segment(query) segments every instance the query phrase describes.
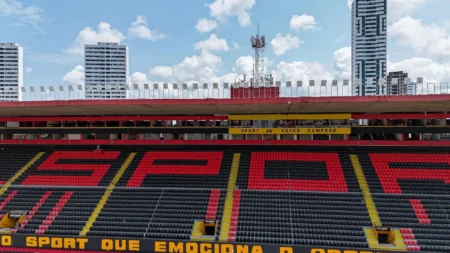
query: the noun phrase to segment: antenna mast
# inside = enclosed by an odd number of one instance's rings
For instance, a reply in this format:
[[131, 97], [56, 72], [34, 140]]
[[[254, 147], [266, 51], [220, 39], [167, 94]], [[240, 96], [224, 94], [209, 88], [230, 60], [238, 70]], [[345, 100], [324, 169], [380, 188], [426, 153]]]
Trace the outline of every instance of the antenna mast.
[[254, 49], [255, 53], [253, 71], [253, 78], [251, 84], [252, 87], [259, 87], [264, 85], [264, 51], [266, 44], [265, 36], [260, 36], [259, 33], [259, 24], [258, 22], [257, 28], [257, 32], [256, 36], [251, 36], [251, 40], [252, 48]]

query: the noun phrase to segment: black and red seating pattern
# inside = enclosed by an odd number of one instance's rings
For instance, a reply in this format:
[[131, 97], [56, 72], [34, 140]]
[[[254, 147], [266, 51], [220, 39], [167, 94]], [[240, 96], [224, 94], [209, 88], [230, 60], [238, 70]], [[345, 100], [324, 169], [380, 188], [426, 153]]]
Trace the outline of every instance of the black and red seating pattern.
[[119, 182], [117, 186], [132, 187], [155, 187], [172, 188], [176, 187], [191, 188], [224, 189], [227, 187], [230, 170], [233, 157], [233, 151], [228, 150], [215, 150], [207, 149], [191, 151], [171, 149], [169, 150], [159, 150], [142, 152], [138, 152], [134, 163], [129, 166]]
[[[137, 237], [175, 239], [189, 239], [194, 220], [214, 216], [221, 220], [227, 185], [234, 152], [241, 153], [241, 158], [236, 186], [239, 190], [239, 209], [233, 211], [235, 222], [230, 240], [244, 242], [295, 244], [325, 246], [367, 248], [363, 227], [370, 227], [370, 221], [349, 155], [356, 152], [359, 158], [383, 224], [403, 229], [409, 247], [413, 250], [417, 249], [440, 252], [449, 252], [448, 238], [450, 223], [447, 216], [450, 211], [449, 154], [444, 150], [432, 150], [393, 148], [386, 150], [340, 147], [247, 148], [240, 147], [233, 149], [184, 149], [178, 148], [132, 149], [114, 149], [101, 151], [83, 150], [60, 150], [48, 151], [0, 197], [0, 214], [13, 209], [30, 210], [25, 225], [14, 232], [77, 235], [81, 230], [102, 196], [105, 189], [131, 152], [138, 152], [124, 173], [88, 235]], [[12, 175], [0, 179], [6, 181], [35, 155], [39, 150], [24, 150], [17, 153]], [[6, 156], [0, 155], [0, 163], [7, 163]]]

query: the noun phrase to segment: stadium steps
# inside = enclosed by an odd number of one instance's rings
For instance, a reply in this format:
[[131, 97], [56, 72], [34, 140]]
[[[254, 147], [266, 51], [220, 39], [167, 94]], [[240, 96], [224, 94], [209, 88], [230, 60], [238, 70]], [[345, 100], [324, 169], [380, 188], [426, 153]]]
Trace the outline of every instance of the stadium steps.
[[24, 166], [7, 181], [0, 190], [0, 196], [2, 196], [13, 183], [18, 178], [30, 168], [41, 156], [45, 154], [44, 152], [40, 152]]
[[115, 187], [126, 170], [136, 155], [136, 153], [131, 153], [127, 158], [112, 180], [93, 212], [86, 223], [84, 227], [80, 232], [79, 236], [86, 236], [87, 234], [90, 230], [106, 203]]
[[228, 242], [228, 240], [230, 229], [231, 219], [233, 208], [233, 203], [234, 189], [236, 185], [241, 155], [242, 154], [236, 153], [233, 157], [231, 169], [227, 187], [227, 192], [225, 201], [223, 214], [220, 231], [219, 241], [224, 242]]
[[366, 236], [369, 246], [369, 248], [376, 250], [400, 251], [407, 251], [407, 248], [402, 236], [402, 235], [398, 229], [394, 229], [395, 239], [395, 245], [389, 245], [385, 244], [379, 245], [377, 237], [375, 231], [373, 228], [366, 228], [365, 231]]
[[361, 189], [363, 193], [364, 199], [369, 216], [371, 221], [374, 226], [382, 226], [382, 224], [377, 210], [374, 202], [367, 182], [363, 171], [357, 155], [350, 155], [351, 160], [357, 179]]
[[191, 238], [191, 240], [196, 241], [214, 241], [215, 237], [213, 236], [203, 236], [201, 233], [201, 225], [202, 221], [195, 221], [194, 224], [192, 231]]

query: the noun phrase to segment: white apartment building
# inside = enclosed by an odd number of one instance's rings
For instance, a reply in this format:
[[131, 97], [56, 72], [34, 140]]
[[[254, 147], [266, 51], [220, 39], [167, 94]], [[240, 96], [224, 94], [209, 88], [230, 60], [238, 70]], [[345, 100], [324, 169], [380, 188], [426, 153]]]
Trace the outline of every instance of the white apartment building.
[[95, 45], [85, 45], [85, 60], [84, 64], [85, 68], [85, 95], [86, 99], [110, 99], [127, 98], [127, 91], [125, 87], [128, 83], [129, 69], [129, 56], [128, 47], [124, 45], [119, 45], [119, 43], [106, 43], [100, 42]]
[[382, 95], [386, 94], [385, 86], [380, 84], [380, 79], [385, 80], [386, 76], [387, 52], [387, 0], [354, 0], [352, 6], [352, 77], [353, 95], [361, 96]]
[[21, 87], [23, 87], [23, 51], [22, 47], [15, 43], [0, 43], [0, 101], [22, 101]]

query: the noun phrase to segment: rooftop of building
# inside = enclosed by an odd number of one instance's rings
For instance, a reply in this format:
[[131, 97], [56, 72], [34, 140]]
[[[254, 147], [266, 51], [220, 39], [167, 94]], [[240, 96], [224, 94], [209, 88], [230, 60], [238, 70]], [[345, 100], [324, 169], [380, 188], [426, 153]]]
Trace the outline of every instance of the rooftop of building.
[[0, 103], [0, 116], [70, 116], [93, 115], [195, 115], [240, 114], [283, 113], [405, 113], [446, 112], [450, 106], [450, 94], [442, 94], [440, 95], [370, 96], [366, 97], [313, 97], [245, 99], [241, 98], [229, 99], [121, 99], [99, 100], [74, 100], [40, 101], [5, 102]]

